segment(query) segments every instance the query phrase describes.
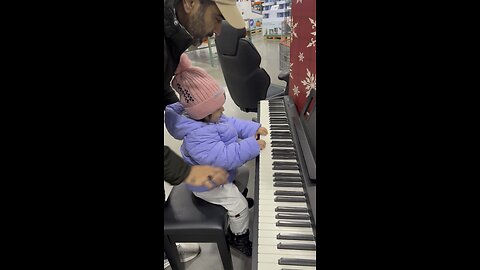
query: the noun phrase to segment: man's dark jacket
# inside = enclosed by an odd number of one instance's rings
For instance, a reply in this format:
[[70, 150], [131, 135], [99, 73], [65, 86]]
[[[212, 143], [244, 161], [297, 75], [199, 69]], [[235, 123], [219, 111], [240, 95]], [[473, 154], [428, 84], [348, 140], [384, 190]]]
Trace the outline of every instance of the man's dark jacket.
[[[163, 111], [167, 105], [180, 101], [179, 100], [174, 91], [170, 86], [170, 82], [177, 67], [182, 53], [192, 44], [193, 40], [191, 36], [180, 24], [176, 17], [173, 6], [174, 4], [174, 0], [165, 0], [164, 11], [164, 87], [164, 94], [162, 102]], [[164, 180], [173, 185], [178, 185], [187, 177], [191, 169], [190, 165], [186, 164], [183, 159], [176, 154], [168, 147], [164, 145]]]

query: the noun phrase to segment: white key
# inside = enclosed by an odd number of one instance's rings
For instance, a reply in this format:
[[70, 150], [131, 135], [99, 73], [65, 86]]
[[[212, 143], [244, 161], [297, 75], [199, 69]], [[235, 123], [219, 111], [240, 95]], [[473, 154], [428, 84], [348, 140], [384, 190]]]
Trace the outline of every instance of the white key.
[[[263, 254], [259, 254], [258, 258], [258, 262], [261, 263], [273, 263], [278, 264], [278, 260], [283, 257], [284, 258], [290, 258], [307, 259], [311, 259], [315, 260], [316, 258], [315, 254], [313, 255], [300, 255], [293, 257], [286, 255]], [[284, 268], [287, 268], [291, 266], [289, 266], [284, 266]], [[263, 268], [259, 268], [259, 270], [264, 270]]]
[[259, 245], [258, 247], [258, 251], [259, 257], [266, 254], [270, 254], [275, 255], [275, 254], [282, 255], [287, 255], [290, 257], [296, 258], [298, 256], [310, 256], [315, 257], [317, 251], [313, 250], [296, 250], [282, 249], [278, 249], [276, 245]]
[[262, 262], [257, 264], [257, 269], [260, 270], [265, 270], [263, 269], [270, 270], [280, 270], [284, 269], [307, 270], [315, 270], [316, 268], [317, 267], [309, 266], [303, 266], [283, 265], [279, 265], [277, 261], [277, 263], [266, 263]]
[[266, 222], [262, 222], [262, 217], [259, 217], [258, 229], [261, 230], [265, 230], [276, 231], [278, 232], [283, 231], [293, 233], [301, 233], [312, 234], [313, 236], [313, 231], [311, 227], [280, 227], [277, 226], [273, 223]]

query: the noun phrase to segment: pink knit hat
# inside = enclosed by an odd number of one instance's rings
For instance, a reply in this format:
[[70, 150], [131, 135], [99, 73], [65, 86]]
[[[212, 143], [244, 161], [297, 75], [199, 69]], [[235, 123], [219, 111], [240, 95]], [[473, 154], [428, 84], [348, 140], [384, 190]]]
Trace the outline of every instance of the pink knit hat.
[[225, 102], [224, 91], [213, 78], [205, 70], [198, 67], [193, 67], [190, 60], [187, 55], [183, 53], [171, 84], [174, 89], [180, 94], [180, 102], [184, 107], [190, 117], [196, 120], [200, 120], [211, 114], [220, 108]]

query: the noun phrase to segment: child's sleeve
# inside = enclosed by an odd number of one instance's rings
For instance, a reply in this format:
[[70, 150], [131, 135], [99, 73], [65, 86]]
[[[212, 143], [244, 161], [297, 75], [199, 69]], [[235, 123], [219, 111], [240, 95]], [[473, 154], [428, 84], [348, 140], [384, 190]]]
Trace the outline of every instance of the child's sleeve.
[[215, 138], [213, 136], [208, 139], [203, 138], [201, 142], [191, 138], [186, 138], [185, 141], [189, 156], [199, 164], [202, 165], [208, 165], [220, 167], [227, 170], [231, 170], [239, 167], [248, 161], [259, 155], [260, 149], [256, 139], [252, 137], [226, 145], [223, 141], [221, 141], [219, 136]]
[[232, 117], [226, 117], [226, 120], [230, 123], [236, 128], [237, 132], [239, 138], [243, 139], [254, 136], [261, 124], [253, 121], [234, 118]]

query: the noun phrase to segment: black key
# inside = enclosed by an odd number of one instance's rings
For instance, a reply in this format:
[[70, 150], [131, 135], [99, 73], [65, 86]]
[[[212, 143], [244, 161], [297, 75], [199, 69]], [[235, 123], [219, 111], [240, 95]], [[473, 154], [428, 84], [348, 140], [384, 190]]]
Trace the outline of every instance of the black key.
[[306, 198], [304, 197], [291, 197], [277, 196], [274, 198], [274, 202], [306, 202]]
[[[290, 152], [272, 152], [271, 155], [272, 157], [279, 156], [283, 156], [288, 157], [295, 158], [297, 157], [295, 153], [294, 152], [288, 153]], [[280, 149], [278, 148], [273, 148], [276, 149]]]
[[316, 266], [316, 260], [308, 259], [287, 258], [283, 258], [283, 257], [278, 260], [278, 264], [281, 265], [290, 265], [307, 266]]
[[281, 227], [311, 227], [311, 223], [310, 222], [292, 221], [283, 221], [281, 220], [276, 222], [276, 226]]
[[279, 130], [291, 131], [290, 130], [290, 126], [288, 124], [284, 124], [282, 125], [270, 125], [270, 129], [275, 128]]
[[276, 172], [272, 175], [275, 177], [301, 177], [300, 173], [290, 173], [280, 172]]
[[271, 141], [271, 144], [273, 147], [278, 146], [282, 146], [293, 147], [293, 142], [291, 141]]
[[288, 122], [285, 120], [272, 120], [268, 122], [271, 124], [285, 124]]
[[297, 166], [293, 166], [281, 165], [276, 165], [278, 166], [273, 166], [273, 170], [299, 170], [301, 169]]
[[283, 206], [279, 206], [275, 208], [275, 212], [287, 212], [304, 213], [308, 213], [308, 209], [304, 207], [297, 207]]
[[269, 100], [268, 103], [269, 104], [284, 104], [284, 103], [283, 99], [271, 99], [273, 100]]
[[289, 160], [296, 159], [296, 157], [286, 156], [273, 156], [272, 154], [272, 159], [277, 160]]
[[275, 177], [273, 180], [273, 182], [302, 182], [301, 178], [289, 177]]
[[274, 182], [273, 186], [276, 187], [303, 187], [303, 186], [302, 182]]
[[289, 130], [288, 126], [284, 125], [286, 126], [278, 125], [271, 125], [270, 128], [270, 130]]
[[287, 165], [294, 166], [298, 166], [298, 163], [297, 162], [293, 162], [279, 161], [275, 161], [274, 160], [273, 165]]
[[287, 149], [277, 148], [273, 148], [272, 150], [272, 154], [289, 154], [289, 155], [291, 154], [296, 155], [296, 153], [295, 149]]
[[282, 240], [309, 240], [313, 241], [315, 240], [313, 235], [305, 234], [286, 233], [282, 233], [284, 232], [277, 234], [277, 237], [275, 238]]
[[304, 220], [310, 220], [310, 216], [307, 214], [291, 214], [279, 213], [281, 214], [276, 214], [275, 218], [278, 219], [287, 219]]
[[286, 116], [286, 113], [284, 112], [272, 112], [268, 115], [273, 116]]
[[271, 134], [286, 134], [291, 135], [291, 132], [289, 131], [272, 131]]
[[300, 191], [292, 191], [280, 190], [276, 190], [274, 193], [274, 195], [278, 195], [293, 196], [305, 196], [305, 193]]
[[294, 137], [287, 135], [271, 135], [270, 138], [273, 139], [291, 139]]
[[316, 250], [316, 245], [314, 244], [293, 243], [285, 243], [279, 242], [281, 243], [277, 244], [277, 248], [280, 249], [299, 250]]

